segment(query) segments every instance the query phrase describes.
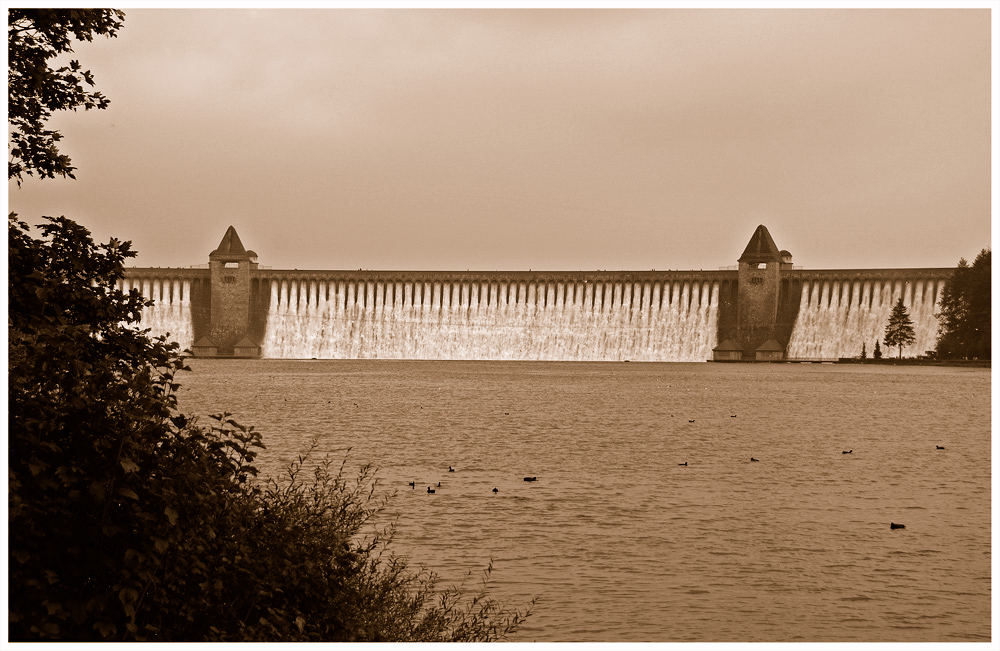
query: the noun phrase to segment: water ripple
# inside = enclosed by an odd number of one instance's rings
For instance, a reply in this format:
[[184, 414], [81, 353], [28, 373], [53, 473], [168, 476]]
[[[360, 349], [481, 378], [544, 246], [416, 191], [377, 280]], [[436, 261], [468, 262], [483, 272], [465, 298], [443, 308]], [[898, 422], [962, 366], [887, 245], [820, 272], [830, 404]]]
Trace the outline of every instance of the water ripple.
[[[315, 439], [338, 462], [350, 447], [349, 468], [370, 460], [380, 467], [385, 489], [398, 492], [386, 517], [398, 517], [397, 551], [441, 574], [446, 583], [462, 581], [494, 558], [497, 596], [522, 602], [532, 594], [543, 596], [518, 641], [982, 641], [990, 637], [990, 415], [989, 370], [801, 365], [605, 364], [345, 361], [192, 360], [193, 371], [178, 397], [184, 410], [203, 415], [226, 409], [263, 432], [268, 446], [261, 459], [265, 472], [275, 473]], [[957, 443], [944, 439], [936, 429], [945, 417]], [[906, 523], [907, 529], [890, 532], [889, 521]], [[435, 496], [420, 489], [442, 482]], [[942, 443], [949, 455], [935, 454]]]

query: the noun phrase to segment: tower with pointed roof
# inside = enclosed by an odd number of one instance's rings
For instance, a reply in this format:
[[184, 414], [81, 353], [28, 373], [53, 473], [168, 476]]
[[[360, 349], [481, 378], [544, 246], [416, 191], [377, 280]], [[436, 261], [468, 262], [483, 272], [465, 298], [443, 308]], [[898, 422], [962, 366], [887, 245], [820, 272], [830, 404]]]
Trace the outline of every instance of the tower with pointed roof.
[[[241, 356], [256, 356], [247, 353], [251, 347], [260, 343], [247, 340], [251, 327], [251, 283], [253, 272], [258, 268], [257, 253], [245, 249], [234, 227], [230, 225], [217, 248], [209, 254], [209, 264], [211, 277], [210, 342], [216, 346], [219, 355], [231, 355], [238, 351]], [[239, 345], [240, 351], [233, 350]]]
[[[758, 225], [743, 253], [738, 260], [738, 290], [737, 335], [738, 344], [744, 348], [744, 358], [756, 359], [755, 351], [762, 345], [775, 338], [779, 310], [781, 269], [785, 260], [790, 260], [790, 253], [779, 251], [765, 225]], [[782, 347], [788, 342], [780, 342]]]

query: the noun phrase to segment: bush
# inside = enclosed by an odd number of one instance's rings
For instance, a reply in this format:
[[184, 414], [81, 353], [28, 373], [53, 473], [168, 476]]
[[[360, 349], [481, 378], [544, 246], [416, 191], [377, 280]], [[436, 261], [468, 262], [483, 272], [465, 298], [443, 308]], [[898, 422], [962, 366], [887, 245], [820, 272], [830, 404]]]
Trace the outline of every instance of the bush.
[[46, 218], [39, 240], [12, 214], [9, 219], [9, 587], [9, 637], [14, 640], [324, 640], [487, 641], [507, 637], [528, 614], [507, 610], [481, 590], [465, 600], [460, 589], [439, 590], [433, 574], [412, 571], [388, 551], [393, 531], [372, 526], [383, 504], [370, 466], [351, 483], [324, 461], [306, 476], [301, 457], [283, 479], [258, 480], [254, 460], [263, 443], [259, 433], [220, 413], [205, 426], [176, 411], [177, 374], [186, 369], [177, 345], [135, 328], [145, 301], [135, 289], [126, 294], [116, 288], [126, 258], [133, 256], [128, 243], [94, 245], [87, 230], [65, 218]]

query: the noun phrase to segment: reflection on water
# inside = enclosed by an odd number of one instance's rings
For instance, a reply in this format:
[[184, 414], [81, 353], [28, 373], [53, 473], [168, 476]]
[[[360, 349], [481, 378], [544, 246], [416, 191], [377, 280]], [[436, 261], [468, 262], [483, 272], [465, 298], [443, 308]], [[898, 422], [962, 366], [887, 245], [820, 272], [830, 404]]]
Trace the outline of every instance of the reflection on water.
[[[514, 604], [539, 595], [535, 612], [516, 639], [524, 641], [985, 641], [990, 639], [990, 494], [989, 369], [872, 366], [363, 361], [195, 360], [180, 395], [182, 409], [199, 415], [226, 409], [263, 432], [268, 447], [261, 461], [273, 473], [317, 438], [321, 449], [339, 460], [349, 446], [355, 465], [375, 461], [385, 486], [399, 493], [390, 505], [401, 530], [395, 550], [457, 582], [495, 560], [494, 591]], [[905, 523], [906, 529], [890, 531], [889, 521]]]

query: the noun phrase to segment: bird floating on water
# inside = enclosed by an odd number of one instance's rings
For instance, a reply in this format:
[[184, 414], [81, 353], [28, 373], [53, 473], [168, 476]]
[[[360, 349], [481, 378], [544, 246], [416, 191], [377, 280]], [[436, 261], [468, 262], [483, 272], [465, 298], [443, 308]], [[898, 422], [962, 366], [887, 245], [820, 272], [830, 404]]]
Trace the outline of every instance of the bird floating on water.
[[499, 492], [497, 487], [494, 487], [492, 490], [493, 493], [496, 494]]
[[943, 450], [946, 448], [943, 446], [936, 446], [936, 449], [939, 450]]
[[685, 461], [684, 463], [679, 463], [678, 466], [688, 466], [688, 462]]
[[451, 466], [449, 466], [449, 472], [455, 472], [454, 468]]
[[890, 529], [900, 529], [905, 528], [905, 525], [896, 523], [890, 522]]
[[437, 487], [441, 487], [441, 482], [439, 482], [441, 481], [437, 482]]
[[429, 486], [427, 488], [427, 493], [430, 494], [434, 494], [436, 491]]
[[528, 482], [533, 482], [537, 481], [537, 477], [535, 476], [531, 476], [529, 477], [527, 476], [523, 478], [523, 481]]
[[412, 481], [407, 484], [412, 488], [415, 489], [415, 481]]
[[851, 454], [853, 451], [853, 449], [845, 451], [842, 451], [842, 454]]
[[737, 417], [736, 414], [732, 414], [731, 413], [730, 418], [735, 418]]
[[693, 423], [696, 421], [693, 419], [689, 419], [688, 421], [689, 423]]
[[759, 462], [759, 459], [757, 459], [753, 457], [751, 457], [750, 460], [752, 462]]

